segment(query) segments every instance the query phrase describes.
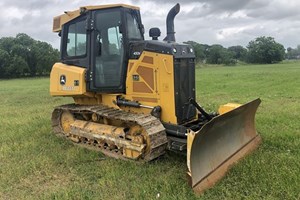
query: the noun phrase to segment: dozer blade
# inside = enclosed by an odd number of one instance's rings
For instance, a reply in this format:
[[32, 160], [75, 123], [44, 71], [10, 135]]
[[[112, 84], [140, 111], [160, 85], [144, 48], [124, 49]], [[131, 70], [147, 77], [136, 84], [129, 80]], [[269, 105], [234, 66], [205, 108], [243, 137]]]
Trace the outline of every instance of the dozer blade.
[[198, 194], [211, 187], [219, 180], [223, 177], [230, 166], [246, 155], [248, 153], [257, 148], [261, 140], [260, 136], [257, 133], [255, 127], [255, 113], [261, 101], [259, 98], [255, 100], [214, 118], [206, 124], [197, 132], [193, 132], [191, 136], [192, 139], [188, 139], [188, 143], [191, 141], [190, 151], [187, 158], [188, 162], [190, 181], [194, 191]]

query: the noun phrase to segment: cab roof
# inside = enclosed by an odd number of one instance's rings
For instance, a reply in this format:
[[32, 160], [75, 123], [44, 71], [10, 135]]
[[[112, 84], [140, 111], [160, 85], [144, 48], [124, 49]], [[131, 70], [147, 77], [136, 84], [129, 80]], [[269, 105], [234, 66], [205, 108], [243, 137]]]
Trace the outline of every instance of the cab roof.
[[76, 18], [82, 14], [80, 13], [82, 13], [88, 10], [97, 10], [110, 8], [119, 7], [123, 7], [132, 9], [137, 10], [141, 9], [138, 7], [125, 4], [109, 4], [107, 5], [88, 6], [85, 6], [79, 8], [79, 9], [72, 11], [65, 11], [64, 14], [57, 16], [53, 18], [53, 32], [57, 32], [61, 31], [62, 27], [62, 25]]

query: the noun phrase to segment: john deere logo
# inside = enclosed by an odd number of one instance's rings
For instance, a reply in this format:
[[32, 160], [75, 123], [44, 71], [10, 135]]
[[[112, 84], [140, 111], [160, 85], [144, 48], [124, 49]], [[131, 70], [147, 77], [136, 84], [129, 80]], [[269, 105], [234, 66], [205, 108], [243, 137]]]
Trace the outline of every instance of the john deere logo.
[[60, 83], [61, 85], [65, 85], [66, 83], [66, 76], [65, 75], [61, 75], [60, 78]]

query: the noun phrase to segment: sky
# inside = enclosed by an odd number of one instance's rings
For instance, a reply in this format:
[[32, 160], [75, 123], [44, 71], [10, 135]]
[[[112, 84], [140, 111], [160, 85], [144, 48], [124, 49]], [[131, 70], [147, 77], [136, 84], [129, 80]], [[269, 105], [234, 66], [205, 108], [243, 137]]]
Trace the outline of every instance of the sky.
[[204, 44], [220, 44], [226, 47], [237, 45], [247, 46], [250, 41], [261, 36], [271, 36], [278, 42], [284, 45], [285, 48], [290, 47], [295, 48], [300, 42], [300, 0], [212, 0], [125, 0], [121, 1], [111, 0], [26, 0], [1, 0], [0, 5], [2, 9], [0, 13], [0, 37], [14, 36], [19, 32], [25, 33], [38, 40], [46, 41], [56, 48], [60, 46], [60, 39], [57, 34], [52, 32], [52, 27], [53, 17], [61, 14], [65, 11], [75, 10], [82, 6], [93, 5], [99, 5], [117, 3], [124, 3], [132, 5], [139, 6], [143, 23], [145, 27], [145, 38], [149, 40], [148, 33], [149, 29], [153, 27], [160, 28], [162, 35], [159, 39], [163, 39], [166, 34], [165, 22], [168, 11], [178, 2], [181, 6], [181, 10], [175, 19], [175, 24], [176, 38], [177, 42], [182, 42], [191, 40]]

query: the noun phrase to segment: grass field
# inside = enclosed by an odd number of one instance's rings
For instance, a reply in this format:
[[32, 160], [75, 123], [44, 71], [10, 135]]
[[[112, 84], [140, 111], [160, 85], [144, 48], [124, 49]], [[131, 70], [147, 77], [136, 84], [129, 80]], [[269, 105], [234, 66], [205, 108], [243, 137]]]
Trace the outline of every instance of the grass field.
[[49, 78], [35, 79], [7, 80], [0, 81], [0, 199], [168, 199], [300, 199], [300, 62], [290, 62], [281, 64], [265, 65], [252, 65], [229, 67], [206, 67], [197, 69], [197, 99], [206, 109], [211, 110], [217, 109], [218, 105], [229, 102], [244, 103], [258, 97], [263, 100], [257, 114], [257, 129], [262, 136], [263, 142], [259, 149], [233, 167], [222, 181], [199, 197], [195, 196], [187, 184], [185, 173], [186, 169], [185, 158], [169, 152], [163, 157], [148, 164], [137, 164], [133, 162], [126, 162], [106, 157], [99, 153], [80, 148], [55, 136], [51, 131], [50, 120], [51, 113], [54, 106], [71, 102], [71, 98], [53, 98], [49, 96]]

